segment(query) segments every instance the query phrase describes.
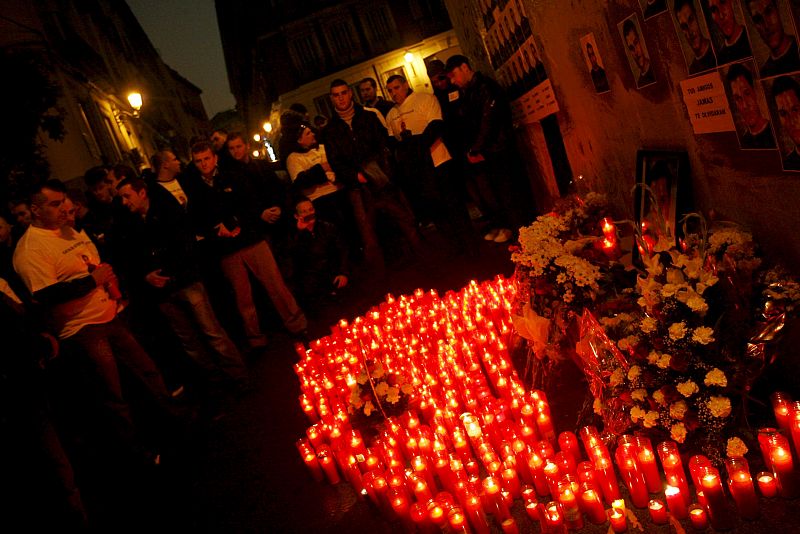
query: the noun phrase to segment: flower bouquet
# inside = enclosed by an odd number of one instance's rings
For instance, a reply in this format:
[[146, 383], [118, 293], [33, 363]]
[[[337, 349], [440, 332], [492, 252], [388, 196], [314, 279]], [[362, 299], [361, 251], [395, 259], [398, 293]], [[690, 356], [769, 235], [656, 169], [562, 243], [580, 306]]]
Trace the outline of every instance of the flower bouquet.
[[560, 202], [551, 213], [538, 217], [531, 226], [520, 228], [520, 246], [511, 254], [516, 266], [517, 299], [512, 317], [516, 332], [527, 341], [527, 354], [524, 369], [517, 369], [524, 380], [529, 381], [534, 388], [543, 388], [554, 363], [570, 357], [578, 337], [576, 318], [580, 317], [584, 307], [592, 305], [610, 281], [609, 268], [611, 261], [609, 251], [604, 249], [604, 244], [613, 252], [616, 246], [602, 234], [603, 222], [609, 213], [605, 196], [590, 192], [584, 200], [573, 196]]
[[388, 371], [386, 367], [378, 360], [365, 360], [365, 364], [355, 381], [350, 386], [350, 395], [348, 405], [351, 423], [358, 427], [368, 444], [379, 434], [381, 426], [387, 417], [400, 415], [408, 409], [409, 398], [413, 391], [413, 383], [401, 373]]

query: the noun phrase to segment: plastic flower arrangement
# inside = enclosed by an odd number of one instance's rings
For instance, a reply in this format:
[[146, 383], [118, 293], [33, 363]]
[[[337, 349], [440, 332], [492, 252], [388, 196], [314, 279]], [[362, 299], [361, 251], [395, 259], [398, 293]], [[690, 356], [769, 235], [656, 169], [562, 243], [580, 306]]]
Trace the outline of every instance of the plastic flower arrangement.
[[412, 383], [399, 373], [389, 372], [380, 361], [368, 361], [357, 377], [355, 382], [350, 387], [349, 410], [351, 414], [362, 414], [367, 417], [378, 415], [385, 417], [391, 415], [398, 415], [406, 409], [409, 397], [414, 389]]

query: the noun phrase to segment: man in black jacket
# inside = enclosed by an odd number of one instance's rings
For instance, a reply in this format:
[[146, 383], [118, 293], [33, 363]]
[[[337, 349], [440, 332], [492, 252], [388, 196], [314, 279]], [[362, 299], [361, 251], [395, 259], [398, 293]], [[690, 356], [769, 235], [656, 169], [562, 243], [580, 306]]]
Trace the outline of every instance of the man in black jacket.
[[323, 141], [329, 162], [338, 180], [346, 187], [365, 251], [367, 261], [378, 267], [383, 266], [383, 259], [375, 231], [375, 211], [393, 220], [416, 253], [420, 248], [419, 238], [413, 216], [405, 198], [397, 186], [392, 183], [388, 149], [389, 133], [378, 111], [354, 103], [351, 89], [344, 80], [337, 79], [331, 82], [330, 95], [336, 114], [325, 129]]
[[299, 291], [304, 303], [317, 304], [348, 285], [350, 273], [348, 259], [347, 248], [336, 226], [327, 221], [317, 219], [314, 206], [308, 198], [302, 197], [297, 202], [295, 210], [296, 230], [292, 243], [295, 279]]
[[196, 235], [202, 239], [205, 250], [211, 257], [219, 259], [223, 273], [233, 288], [239, 312], [243, 320], [245, 333], [251, 348], [263, 348], [267, 341], [261, 330], [248, 275], [253, 275], [265, 289], [287, 329], [294, 334], [302, 335], [307, 327], [306, 319], [284, 281], [270, 248], [257, 231], [257, 226], [266, 208], [248, 186], [244, 177], [229, 170], [221, 171], [217, 166], [218, 158], [208, 143], [201, 142], [192, 146], [192, 158], [197, 172], [188, 176], [186, 182], [189, 212]]
[[489, 221], [490, 232], [483, 239], [503, 243], [512, 238], [516, 230], [532, 219], [533, 208], [530, 196], [530, 185], [520, 157], [516, 150], [509, 102], [502, 89], [496, 82], [473, 70], [465, 56], [456, 55], [449, 58], [446, 64], [447, 73], [452, 83], [460, 88], [463, 93], [462, 113], [464, 117], [467, 160], [476, 176], [483, 176], [487, 186], [481, 192], [487, 205], [491, 210], [486, 216]]
[[244, 386], [247, 380], [246, 368], [237, 348], [217, 319], [197, 270], [193, 236], [187, 220], [175, 198], [156, 184], [151, 194], [143, 179], [131, 178], [122, 181], [117, 187], [123, 203], [136, 216], [137, 222], [131, 226], [125, 240], [129, 254], [124, 263], [128, 270], [132, 293], [146, 292], [152, 294], [160, 309], [180, 341], [186, 353], [204, 372], [210, 384]]

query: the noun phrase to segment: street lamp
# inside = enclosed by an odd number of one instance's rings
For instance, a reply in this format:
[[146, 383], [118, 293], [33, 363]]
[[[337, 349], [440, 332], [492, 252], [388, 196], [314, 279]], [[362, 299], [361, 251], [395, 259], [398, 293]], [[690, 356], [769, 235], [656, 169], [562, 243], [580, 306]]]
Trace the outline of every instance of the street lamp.
[[254, 134], [253, 136], [253, 140], [256, 142], [260, 142], [261, 140], [261, 136], [258, 134]]
[[265, 132], [269, 134], [270, 133], [272, 132], [273, 128], [272, 123], [267, 121], [263, 123], [262, 127]]
[[141, 93], [135, 91], [128, 94], [127, 99], [130, 105], [133, 110], [133, 116], [138, 118], [140, 110], [143, 104], [143, 101]]

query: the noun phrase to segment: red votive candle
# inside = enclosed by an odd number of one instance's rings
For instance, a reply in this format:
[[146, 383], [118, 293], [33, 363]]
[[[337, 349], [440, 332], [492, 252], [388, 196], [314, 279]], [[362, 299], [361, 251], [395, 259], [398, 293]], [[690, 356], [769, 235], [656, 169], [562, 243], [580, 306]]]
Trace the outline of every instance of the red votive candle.
[[589, 488], [581, 493], [580, 498], [581, 507], [583, 511], [588, 517], [590, 522], [597, 525], [604, 524], [607, 520], [606, 513], [599, 495], [596, 490]]
[[768, 472], [761, 472], [757, 474], [757, 479], [759, 490], [764, 497], [768, 498], [772, 498], [776, 496], [778, 491], [777, 483], [773, 475]]
[[707, 516], [706, 511], [700, 504], [695, 504], [690, 507], [689, 514], [690, 521], [694, 529], [699, 530], [705, 530], [708, 526], [708, 520]]
[[572, 484], [568, 482], [563, 482], [558, 485], [558, 501], [561, 507], [565, 522], [568, 528], [572, 530], [580, 530], [583, 526], [583, 518], [579, 507], [577, 498], [572, 488]]
[[707, 467], [705, 473], [702, 477], [701, 482], [702, 489], [706, 500], [706, 507], [708, 511], [709, 518], [714, 529], [719, 530], [724, 530], [732, 527], [732, 514], [724, 493], [720, 476], [718, 470], [712, 467]]
[[610, 503], [617, 499], [622, 498], [612, 461], [604, 456], [595, 455], [594, 463], [595, 469], [595, 478], [604, 496], [606, 502]]
[[644, 508], [648, 505], [649, 496], [643, 473], [641, 471], [635, 459], [635, 447], [618, 447], [616, 453], [616, 460], [622, 477], [629, 490], [632, 502], [638, 508]]
[[658, 452], [666, 477], [668, 485], [678, 486], [681, 492], [681, 496], [685, 501], [688, 507], [689, 489], [678, 448], [674, 441], [665, 441], [658, 445]]
[[798, 484], [797, 475], [794, 471], [792, 457], [787, 442], [783, 436], [779, 436], [787, 443], [779, 445], [773, 445], [770, 452], [770, 457], [774, 474], [777, 481], [780, 495], [785, 498], [796, 498], [800, 492], [800, 485]]
[[636, 443], [638, 444], [637, 461], [644, 476], [648, 492], [653, 493], [659, 493], [662, 489], [662, 484], [659, 470], [656, 462], [656, 458], [650, 440], [645, 437], [636, 436]]
[[480, 499], [477, 495], [469, 494], [465, 498], [465, 511], [469, 521], [475, 531], [480, 534], [488, 534], [490, 530], [487, 518]]
[[669, 511], [676, 519], [685, 519], [688, 514], [687, 504], [686, 503], [680, 489], [676, 486], [667, 485], [665, 491], [665, 495]]
[[573, 461], [573, 465], [577, 465], [581, 460], [581, 452], [577, 436], [573, 432], [565, 431], [558, 435], [558, 444], [561, 451], [570, 455]]
[[616, 509], [609, 509], [607, 512], [610, 521], [613, 532], [617, 533], [621, 533], [627, 531], [627, 523], [624, 510]]
[[791, 408], [792, 400], [788, 394], [781, 392], [774, 392], [770, 397], [776, 420], [780, 429], [788, 432], [790, 430], [792, 410]]
[[320, 465], [328, 480], [332, 484], [338, 484], [340, 481], [340, 476], [337, 469], [333, 453], [327, 446], [322, 446], [317, 454]]
[[651, 519], [654, 524], [662, 525], [667, 523], [668, 519], [667, 514], [667, 510], [665, 506], [662, 501], [655, 499], [649, 501], [648, 506], [649, 511]]
[[728, 483], [730, 492], [735, 501], [741, 515], [747, 519], [756, 519], [759, 514], [759, 504], [747, 461], [743, 458], [729, 458], [725, 460], [726, 469], [729, 477]]

